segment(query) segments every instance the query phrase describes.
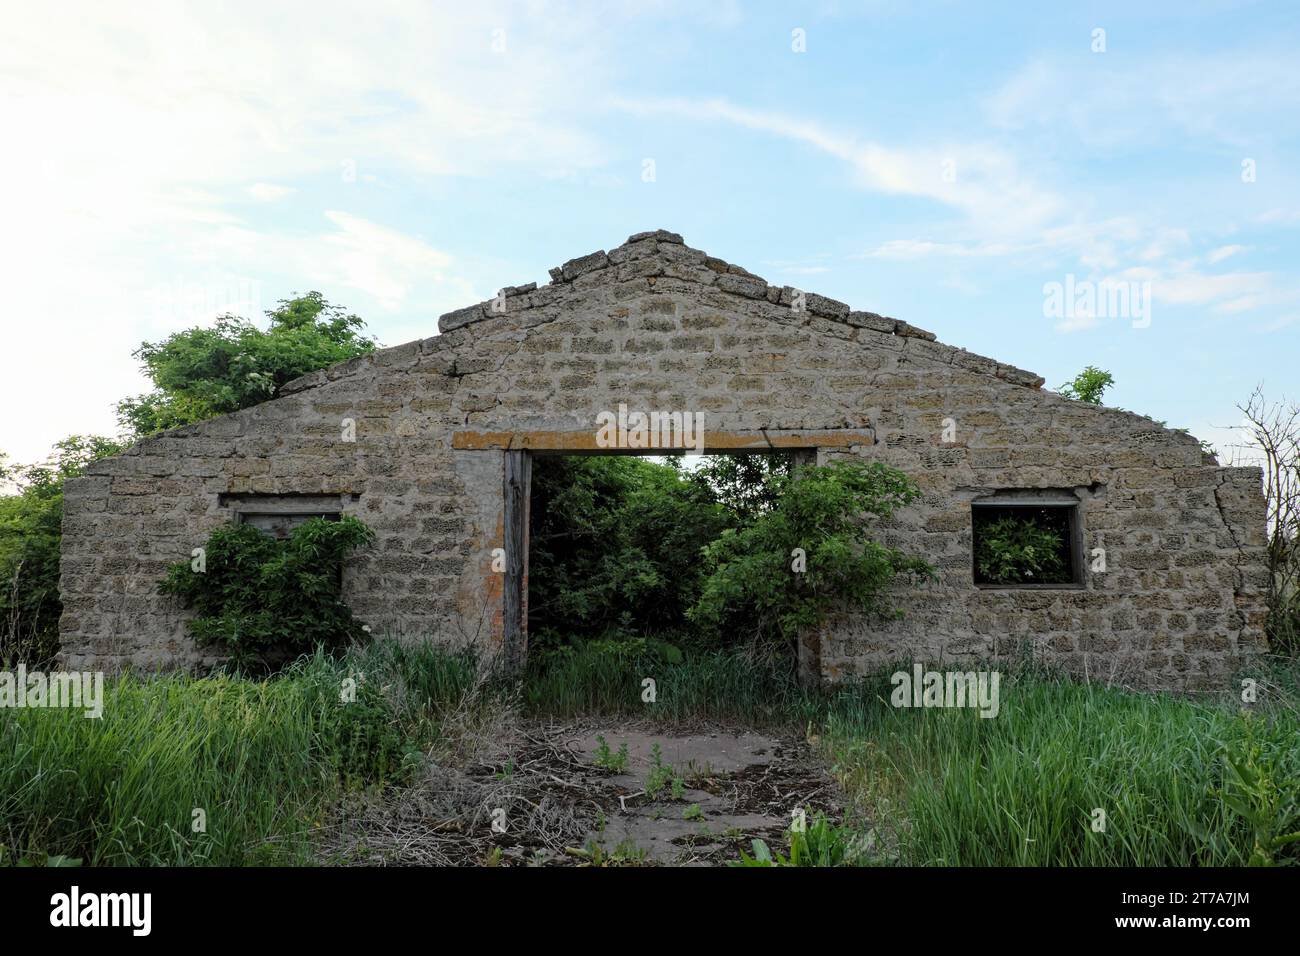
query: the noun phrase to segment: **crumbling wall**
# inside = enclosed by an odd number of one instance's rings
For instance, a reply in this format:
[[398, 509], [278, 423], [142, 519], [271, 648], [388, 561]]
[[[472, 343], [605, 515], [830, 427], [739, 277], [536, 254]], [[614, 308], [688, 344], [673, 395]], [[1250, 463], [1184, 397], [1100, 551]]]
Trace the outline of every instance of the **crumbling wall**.
[[[501, 576], [491, 570], [491, 549], [502, 545], [502, 449], [592, 448], [598, 413], [618, 409], [702, 412], [712, 447], [816, 446], [822, 461], [841, 454], [881, 460], [912, 475], [924, 497], [879, 529], [885, 540], [923, 555], [940, 569], [937, 581], [898, 591], [903, 620], [883, 624], [851, 616], [835, 622], [817, 640], [818, 668], [830, 680], [855, 675], [908, 656], [935, 662], [1029, 654], [1073, 671], [1150, 687], [1199, 687], [1221, 682], [1242, 656], [1262, 647], [1263, 506], [1257, 470], [1217, 468], [1192, 438], [1137, 415], [1078, 403], [1042, 390], [1039, 376], [941, 343], [912, 325], [764, 280], [657, 231], [558, 267], [550, 285], [506, 288], [496, 299], [441, 317], [441, 334], [305, 376], [266, 404], [149, 440], [69, 483], [65, 518], [63, 652], [69, 664], [118, 666], [189, 665], [206, 659], [184, 636], [182, 613], [155, 591], [164, 566], [188, 556], [229, 513], [223, 494], [354, 494], [352, 510], [376, 529], [377, 541], [347, 570], [345, 596], [376, 633], [492, 647], [500, 643]], [[1008, 488], [1077, 490], [1086, 549], [1105, 548], [1107, 571], [1087, 573], [1082, 587], [1032, 591], [979, 589], [972, 582], [970, 501]], [[347, 419], [355, 424], [355, 442], [343, 440]]]

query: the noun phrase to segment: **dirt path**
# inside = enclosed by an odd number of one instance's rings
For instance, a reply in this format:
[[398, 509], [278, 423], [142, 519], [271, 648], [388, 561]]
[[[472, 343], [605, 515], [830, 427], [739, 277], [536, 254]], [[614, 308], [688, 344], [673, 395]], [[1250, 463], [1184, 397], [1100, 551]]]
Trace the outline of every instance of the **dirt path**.
[[419, 784], [378, 797], [352, 797], [336, 814], [322, 841], [322, 862], [341, 864], [441, 865], [726, 865], [757, 837], [784, 848], [783, 833], [797, 810], [839, 816], [841, 794], [825, 767], [800, 736], [714, 726], [668, 731], [643, 723], [518, 723], [499, 728], [491, 744], [465, 760], [442, 758], [431, 763]]

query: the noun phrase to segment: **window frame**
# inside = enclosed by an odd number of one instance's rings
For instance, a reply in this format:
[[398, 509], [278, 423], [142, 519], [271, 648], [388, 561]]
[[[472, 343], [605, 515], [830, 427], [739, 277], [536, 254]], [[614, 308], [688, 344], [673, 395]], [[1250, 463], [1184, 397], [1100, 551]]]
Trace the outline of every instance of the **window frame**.
[[[971, 563], [972, 583], [976, 589], [993, 591], [1008, 590], [1083, 590], [1087, 588], [1082, 500], [1072, 492], [1029, 492], [1003, 491], [971, 500]], [[1068, 509], [1069, 552], [1072, 566], [1072, 581], [1057, 583], [992, 583], [979, 581], [976, 560], [976, 512], [981, 509], [1058, 508]]]
[[[316, 516], [337, 522], [348, 510], [347, 506], [360, 496], [346, 493], [329, 495], [303, 494], [248, 493], [244, 494], [224, 494], [219, 497], [219, 506], [230, 509], [232, 521], [238, 524], [248, 524], [251, 517], [271, 517], [291, 520], [297, 518], [306, 520]], [[283, 539], [276, 535], [270, 535], [278, 540]]]

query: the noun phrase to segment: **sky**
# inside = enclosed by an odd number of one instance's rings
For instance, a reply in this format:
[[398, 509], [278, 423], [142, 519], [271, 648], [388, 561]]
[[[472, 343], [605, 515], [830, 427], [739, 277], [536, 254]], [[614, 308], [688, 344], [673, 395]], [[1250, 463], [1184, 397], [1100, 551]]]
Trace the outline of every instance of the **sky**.
[[1106, 402], [1161, 419], [1221, 446], [1232, 441], [1241, 403], [1259, 383], [1270, 397], [1300, 399], [1300, 5], [1293, 3], [764, 3], [643, 1], [620, 3], [21, 3], [5, 0], [0, 51], [1, 450], [18, 462], [38, 461], [64, 435], [115, 432], [114, 402], [147, 389], [134, 349], [227, 312], [258, 319], [280, 299], [313, 289], [362, 316], [385, 346], [435, 334], [438, 314], [493, 296], [501, 286], [547, 281], [548, 268], [657, 227], [769, 279], [912, 322], [951, 344], [1041, 373], [1053, 389], [1091, 363], [1116, 376]]

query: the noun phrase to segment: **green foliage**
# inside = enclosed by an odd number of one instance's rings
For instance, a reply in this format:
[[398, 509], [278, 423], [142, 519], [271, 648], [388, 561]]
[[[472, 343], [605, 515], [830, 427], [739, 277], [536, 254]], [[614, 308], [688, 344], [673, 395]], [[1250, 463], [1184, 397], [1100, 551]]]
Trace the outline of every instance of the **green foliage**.
[[[756, 845], [747, 865], [852, 865], [863, 862], [955, 865], [1230, 866], [1300, 862], [1300, 816], [1294, 803], [1300, 784], [1295, 664], [1282, 661], [1256, 716], [1241, 717], [1228, 705], [1069, 682], [1033, 672], [1004, 674], [1000, 715], [988, 720], [969, 710], [898, 709], [888, 705], [888, 675], [815, 697], [792, 695], [788, 684], [733, 652], [684, 659], [659, 672], [664, 720], [761, 719], [754, 702], [772, 702], [767, 717], [788, 726], [814, 722], [856, 811], [874, 827], [857, 839], [858, 824], [811, 820], [804, 834], [790, 833], [788, 854]], [[409, 782], [413, 756], [476, 710], [513, 697], [517, 688], [481, 684], [475, 659], [428, 645], [376, 641], [336, 659], [317, 653], [262, 681], [224, 674], [197, 679], [178, 675], [114, 678], [106, 682], [103, 718], [89, 721], [73, 710], [13, 710], [0, 721], [0, 864], [158, 865], [300, 863], [311, 859], [311, 839], [343, 789]], [[346, 678], [358, 680], [356, 700], [346, 704], [339, 692]], [[192, 808], [206, 809], [207, 832], [191, 829]], [[1104, 833], [1089, 826], [1098, 806], [1108, 813]], [[592, 861], [599, 855], [590, 847], [573, 855]]]
[[[827, 466], [797, 468], [789, 478], [776, 478], [777, 503], [744, 528], [726, 531], [703, 550], [707, 574], [699, 600], [687, 613], [691, 621], [714, 633], [745, 627], [757, 636], [775, 636], [792, 643], [801, 628], [816, 628], [835, 607], [849, 605], [875, 615], [892, 614], [884, 595], [898, 574], [922, 576], [932, 573], [929, 564], [872, 540], [872, 519], [886, 519], [920, 494], [905, 475], [880, 463], [837, 462]], [[805, 554], [806, 570], [796, 570], [797, 548]]]
[[175, 596], [197, 614], [186, 626], [200, 644], [219, 646], [238, 665], [258, 665], [275, 656], [292, 655], [320, 646], [332, 649], [367, 636], [338, 593], [343, 561], [349, 552], [371, 541], [374, 533], [356, 517], [347, 514], [336, 522], [314, 517], [295, 528], [285, 540], [273, 539], [250, 525], [232, 523], [215, 529], [205, 545], [202, 571], [187, 560], [173, 565], [160, 585], [160, 592]]
[[[135, 438], [228, 412], [274, 397], [279, 387], [293, 378], [371, 351], [376, 343], [360, 335], [363, 322], [313, 292], [282, 302], [268, 313], [270, 325], [265, 332], [232, 315], [219, 319], [214, 327], [185, 330], [157, 343], [144, 343], [136, 353], [156, 387], [151, 393], [124, 400], [118, 406], [119, 423]], [[21, 659], [34, 666], [48, 663], [57, 649], [57, 627], [62, 608], [58, 591], [64, 480], [79, 475], [90, 462], [120, 452], [124, 446], [116, 440], [94, 436], [72, 436], [58, 443], [49, 462], [25, 467], [6, 465], [0, 455], [0, 482], [16, 486], [16, 493], [0, 495], [0, 664]]]
[[1281, 862], [1297, 863], [1299, 854], [1291, 853], [1289, 860], [1280, 861], [1279, 856], [1289, 846], [1300, 843], [1300, 774], [1292, 750], [1295, 740], [1280, 746], [1276, 735], [1270, 735], [1257, 718], [1245, 714], [1242, 719], [1243, 731], [1241, 737], [1224, 745], [1225, 781], [1219, 794], [1225, 806], [1250, 830], [1252, 845], [1247, 864], [1251, 866], [1273, 866]]
[[17, 493], [0, 496], [0, 666], [21, 661], [34, 666], [46, 666], [57, 649], [57, 626], [62, 607], [58, 591], [64, 480], [79, 476], [91, 462], [122, 450], [120, 444], [103, 437], [73, 435], [57, 443], [49, 460], [35, 465], [6, 467], [0, 461], [0, 481], [12, 482]]
[[[476, 698], [474, 661], [429, 647], [404, 648], [378, 642], [336, 660], [320, 653], [300, 660], [267, 681], [222, 674], [197, 679], [174, 674], [143, 678], [127, 675], [107, 680], [102, 718], [85, 720], [80, 711], [18, 709], [0, 719], [0, 865], [26, 861], [46, 865], [79, 859], [96, 866], [284, 864], [310, 862], [312, 834], [343, 790], [408, 782], [418, 748], [438, 740], [449, 715], [461, 720]], [[206, 832], [195, 832], [191, 814], [196, 807], [206, 811]], [[341, 688], [348, 677], [357, 681], [355, 700], [344, 701]]]
[[607, 850], [596, 838], [589, 838], [582, 848], [565, 847], [566, 854], [582, 861], [577, 866], [607, 867], [618, 866], [643, 866], [649, 859], [648, 851], [638, 846], [630, 837], [621, 841], [611, 851]]
[[1044, 584], [1070, 582], [1070, 570], [1064, 549], [1065, 537], [1062, 530], [1048, 526], [1045, 518], [1021, 513], [1010, 513], [994, 520], [978, 525], [975, 534], [975, 557], [977, 577], [980, 583], [1001, 584], [1037, 583]]
[[1100, 406], [1105, 390], [1114, 384], [1114, 379], [1110, 372], [1101, 370], [1093, 366], [1089, 365], [1070, 382], [1061, 386], [1059, 390], [1064, 397]]
[[776, 505], [780, 486], [778, 479], [789, 477], [793, 469], [793, 460], [789, 455], [771, 454], [706, 455], [688, 470], [680, 457], [668, 458], [668, 464], [685, 480], [699, 488], [708, 499], [716, 501], [728, 511], [738, 526], [747, 524]]
[[[1286, 796], [1300, 790], [1300, 761], [1295, 688], [1257, 728], [1259, 780], [1239, 788], [1223, 758], [1250, 752], [1248, 722], [1234, 712], [1234, 704], [1132, 692], [1033, 673], [1002, 673], [999, 716], [986, 720], [970, 709], [900, 709], [889, 706], [885, 681], [839, 692], [828, 708], [823, 734], [837, 774], [857, 809], [875, 823], [880, 846], [905, 865], [982, 866], [1243, 866], [1271, 839], [1260, 839], [1253, 818], [1275, 839], [1300, 830], [1300, 814]], [[1300, 842], [1273, 847], [1278, 861], [1300, 861]], [[1259, 793], [1234, 810], [1223, 794]], [[1105, 812], [1104, 829], [1094, 829], [1096, 808]]]
[[669, 788], [671, 799], [682, 800], [685, 792], [685, 784], [673, 766], [664, 763], [661, 745], [657, 741], [652, 745], [651, 764], [645, 785], [646, 796], [655, 801], [665, 788]]
[[807, 700], [797, 685], [791, 660], [762, 659], [745, 649], [732, 652], [701, 647], [670, 656], [667, 648], [647, 639], [588, 641], [547, 653], [530, 655], [528, 675], [521, 692], [528, 713], [557, 718], [618, 714], [644, 716], [648, 708], [642, 698], [644, 678], [656, 680], [657, 698], [650, 714], [665, 721], [707, 719], [743, 720], [758, 726], [787, 721], [791, 713], [803, 713]]
[[752, 840], [753, 857], [741, 850], [741, 859], [730, 865], [744, 867], [834, 867], [855, 865], [854, 832], [850, 827], [832, 824], [825, 814], [818, 813], [813, 822], [787, 831], [790, 849], [788, 857], [779, 852], [773, 853], [765, 841], [758, 839]]
[[529, 590], [529, 622], [534, 647], [551, 648], [571, 637], [587, 639], [609, 634], [642, 634], [680, 630], [686, 626], [685, 612], [699, 593], [699, 550], [734, 521], [705, 485], [680, 477], [672, 468], [634, 457], [539, 457], [533, 466]]
[[629, 756], [628, 745], [625, 741], [616, 753], [612, 752], [605, 736], [597, 734], [598, 745], [595, 754], [595, 762], [597, 767], [619, 773], [623, 772], [627, 767]]
[[276, 308], [267, 312], [269, 327], [264, 331], [245, 319], [225, 314], [210, 328], [197, 327], [173, 334], [158, 343], [145, 342], [134, 354], [155, 386], [152, 392], [124, 400], [116, 406], [122, 427], [137, 438], [231, 412], [274, 398], [283, 384], [303, 375], [372, 351], [376, 342], [360, 334], [364, 321], [327, 301], [318, 291], [280, 302]]

